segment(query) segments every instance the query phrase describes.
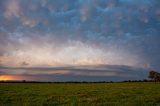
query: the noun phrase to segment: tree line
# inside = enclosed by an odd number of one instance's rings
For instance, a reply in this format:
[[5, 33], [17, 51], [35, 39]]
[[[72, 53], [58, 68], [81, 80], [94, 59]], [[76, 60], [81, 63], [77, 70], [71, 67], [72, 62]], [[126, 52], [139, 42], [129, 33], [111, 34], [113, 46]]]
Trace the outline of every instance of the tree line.
[[156, 82], [160, 82], [160, 73], [157, 72], [153, 70], [152, 69], [149, 73], [148, 79], [149, 78]]

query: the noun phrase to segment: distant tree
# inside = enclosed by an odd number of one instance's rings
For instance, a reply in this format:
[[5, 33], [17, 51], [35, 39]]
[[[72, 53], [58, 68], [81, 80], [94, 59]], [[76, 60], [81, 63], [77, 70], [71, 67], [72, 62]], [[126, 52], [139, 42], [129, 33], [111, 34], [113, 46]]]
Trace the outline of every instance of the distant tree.
[[25, 81], [27, 80], [22, 80], [23, 83], [27, 82]]
[[143, 82], [148, 82], [148, 80], [147, 79], [143, 79]]
[[157, 82], [158, 81], [160, 81], [160, 73], [159, 73], [155, 71], [151, 70], [149, 73], [149, 76], [148, 77], [153, 80]]

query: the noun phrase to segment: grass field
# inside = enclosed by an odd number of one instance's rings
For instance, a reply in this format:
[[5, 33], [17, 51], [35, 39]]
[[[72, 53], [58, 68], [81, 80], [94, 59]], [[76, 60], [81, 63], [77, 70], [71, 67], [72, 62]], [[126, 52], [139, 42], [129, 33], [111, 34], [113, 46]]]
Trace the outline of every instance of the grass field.
[[126, 83], [81, 83], [77, 84], [71, 83], [62, 83], [58, 84], [52, 83], [0, 83], [0, 106], [160, 106], [160, 83], [148, 82], [138, 82], [132, 83], [134, 82]]

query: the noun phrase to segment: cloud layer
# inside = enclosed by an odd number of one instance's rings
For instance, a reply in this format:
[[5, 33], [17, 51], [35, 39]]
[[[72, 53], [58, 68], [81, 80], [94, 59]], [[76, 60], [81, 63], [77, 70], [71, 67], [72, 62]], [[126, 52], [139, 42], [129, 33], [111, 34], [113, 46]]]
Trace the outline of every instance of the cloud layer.
[[160, 70], [160, 48], [159, 50], [160, 44], [159, 40], [160, 38], [160, 1], [158, 0], [85, 0], [62, 0], [58, 1], [48, 0], [1, 0], [0, 3], [0, 66], [13, 67], [38, 67], [42, 66], [49, 67], [61, 67], [71, 65], [75, 66], [82, 65], [124, 65], [143, 68]]
[[[29, 80], [56, 81], [96, 81], [117, 81], [128, 80], [128, 79], [132, 80], [136, 80], [145, 79], [147, 76], [148, 72], [147, 70], [143, 68], [139, 68], [121, 65], [97, 65], [91, 66], [93, 65], [88, 66], [84, 65], [85, 66], [74, 66], [56, 67], [22, 67], [14, 68], [2, 67], [0, 68], [4, 71], [0, 71], [0, 74], [10, 76], [23, 76], [22, 79]], [[45, 79], [41, 79], [41, 76], [45, 77], [43, 78]], [[32, 79], [29, 79], [30, 78]]]

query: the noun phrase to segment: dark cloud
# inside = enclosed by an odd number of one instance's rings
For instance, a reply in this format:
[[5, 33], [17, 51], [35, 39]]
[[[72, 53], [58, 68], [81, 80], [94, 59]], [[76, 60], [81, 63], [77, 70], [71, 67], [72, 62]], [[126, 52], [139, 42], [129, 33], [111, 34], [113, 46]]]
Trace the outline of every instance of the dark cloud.
[[[120, 80], [119, 79], [123, 80], [132, 79], [137, 80], [147, 78], [148, 73], [148, 69], [131, 67], [130, 66], [118, 65], [102, 65], [92, 66], [88, 66], [84, 65], [86, 66], [75, 66], [57, 67], [19, 67], [15, 68], [5, 67], [1, 67], [1, 70], [5, 70], [5, 75], [16, 75], [27, 76], [25, 75], [32, 76], [48, 76], [49, 78], [53, 77], [52, 81], [68, 81], [72, 79], [76, 81], [81, 81], [85, 80], [94, 79], [93, 81], [103, 80], [108, 81], [112, 79], [113, 79], [116, 81]], [[78, 79], [84, 77], [86, 79]], [[56, 79], [56, 80], [54, 79], [55, 77]]]

